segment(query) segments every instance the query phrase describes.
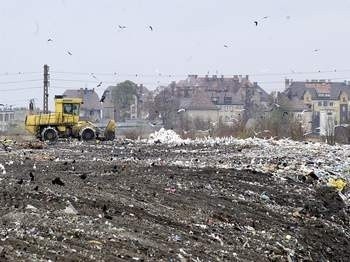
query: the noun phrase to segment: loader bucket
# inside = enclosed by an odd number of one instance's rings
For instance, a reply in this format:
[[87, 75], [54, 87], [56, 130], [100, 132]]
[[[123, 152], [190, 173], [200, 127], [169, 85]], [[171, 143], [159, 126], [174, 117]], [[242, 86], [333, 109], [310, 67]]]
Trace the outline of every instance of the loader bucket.
[[114, 120], [110, 120], [107, 125], [104, 131], [104, 139], [107, 140], [114, 140], [115, 137], [116, 123]]

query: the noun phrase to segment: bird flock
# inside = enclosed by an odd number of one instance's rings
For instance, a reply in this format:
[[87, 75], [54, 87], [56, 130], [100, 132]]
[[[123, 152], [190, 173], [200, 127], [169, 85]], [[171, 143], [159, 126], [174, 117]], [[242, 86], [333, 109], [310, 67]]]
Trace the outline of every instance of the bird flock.
[[[127, 26], [123, 25], [118, 25], [117, 29], [118, 28], [120, 30], [126, 30], [127, 28]], [[147, 27], [149, 31], [154, 31], [154, 27], [152, 25], [148, 25]], [[66, 50], [66, 54], [69, 56], [73, 56], [73, 54], [70, 50]], [[47, 43], [52, 43], [54, 42], [53, 38], [48, 38], [47, 41]], [[39, 25], [36, 21], [36, 34], [38, 33], [39, 29]], [[99, 81], [96, 87], [101, 87], [103, 83], [102, 81]], [[98, 78], [93, 74], [95, 73], [91, 73], [91, 75], [94, 79], [98, 80]], [[138, 75], [136, 74], [135, 76], [137, 77]], [[113, 74], [116, 75], [116, 73]]]
[[[260, 27], [266, 20], [270, 19], [270, 16], [264, 16], [262, 17], [254, 20], [253, 23], [255, 27]], [[126, 25], [124, 24], [120, 24], [116, 27], [118, 31], [123, 31], [128, 29], [129, 27]], [[91, 76], [98, 81], [96, 87], [101, 87], [103, 83], [104, 82], [100, 81], [92, 72]], [[145, 27], [148, 31], [153, 32], [154, 30], [154, 26], [152, 25], [148, 25]], [[229, 44], [224, 42], [223, 47], [226, 49], [230, 48], [232, 46]], [[69, 56], [73, 56], [73, 52], [70, 50], [66, 50], [66, 54]], [[316, 48], [312, 51], [316, 54], [320, 52], [320, 48]], [[48, 38], [47, 41], [49, 43], [54, 43], [54, 39], [52, 38]], [[36, 31], [40, 30], [39, 29], [39, 25], [36, 21]], [[292, 19], [291, 18], [289, 15], [285, 17], [288, 20]], [[187, 59], [190, 60], [193, 58], [191, 57]], [[138, 77], [138, 74], [135, 74], [136, 77]], [[334, 70], [335, 72], [337, 71], [335, 70]]]

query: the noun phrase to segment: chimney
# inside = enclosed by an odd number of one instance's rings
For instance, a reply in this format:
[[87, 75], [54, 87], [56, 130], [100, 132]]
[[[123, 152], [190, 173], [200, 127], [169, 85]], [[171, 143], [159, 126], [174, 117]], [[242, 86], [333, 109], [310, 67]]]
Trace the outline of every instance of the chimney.
[[291, 83], [290, 79], [286, 78], [285, 81], [285, 88], [288, 88], [289, 87]]
[[213, 79], [217, 79], [217, 75], [212, 75], [212, 77]]
[[245, 75], [247, 76], [245, 77], [248, 82], [249, 79], [249, 75]]
[[253, 86], [256, 87], [258, 86], [258, 83], [257, 82], [253, 82]]

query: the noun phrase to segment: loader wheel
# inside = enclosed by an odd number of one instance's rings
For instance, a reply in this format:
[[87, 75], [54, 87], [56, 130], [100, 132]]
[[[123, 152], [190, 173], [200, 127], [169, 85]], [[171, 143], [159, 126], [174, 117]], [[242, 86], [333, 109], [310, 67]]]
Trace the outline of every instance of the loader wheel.
[[107, 132], [105, 135], [105, 139], [108, 141], [113, 141], [115, 138], [115, 133], [113, 132]]
[[80, 136], [82, 140], [87, 141], [95, 139], [95, 131], [93, 129], [89, 128], [86, 128], [81, 131], [81, 135]]
[[57, 142], [58, 138], [58, 134], [56, 130], [57, 129], [55, 129], [51, 127], [47, 127], [43, 129], [41, 133], [41, 140], [43, 141], [47, 141], [52, 144]]

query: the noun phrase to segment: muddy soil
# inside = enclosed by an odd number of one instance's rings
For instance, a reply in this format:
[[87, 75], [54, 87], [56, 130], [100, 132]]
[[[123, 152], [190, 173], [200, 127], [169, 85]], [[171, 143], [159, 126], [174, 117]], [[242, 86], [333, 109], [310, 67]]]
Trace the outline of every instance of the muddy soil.
[[[5, 167], [0, 172], [0, 261], [223, 261], [350, 261], [350, 236], [349, 209], [334, 190], [318, 184], [249, 170], [240, 170], [217, 168], [212, 162], [238, 161], [222, 155], [239, 149], [228, 146], [218, 145], [210, 150], [196, 146], [183, 146], [151, 145], [122, 141], [116, 142], [82, 143], [74, 141], [61, 141], [57, 145], [38, 149], [30, 149], [15, 145], [10, 152], [0, 152], [0, 163]], [[178, 155], [194, 163], [190, 168], [173, 164]]]

